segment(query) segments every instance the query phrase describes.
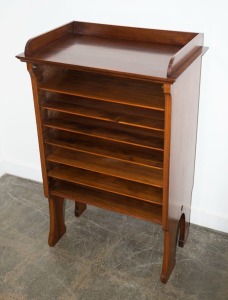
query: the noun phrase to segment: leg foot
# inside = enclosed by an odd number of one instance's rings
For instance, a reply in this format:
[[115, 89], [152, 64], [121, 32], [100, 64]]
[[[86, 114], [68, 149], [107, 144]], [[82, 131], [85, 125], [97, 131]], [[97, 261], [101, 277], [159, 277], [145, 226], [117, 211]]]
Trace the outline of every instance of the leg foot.
[[83, 203], [75, 201], [75, 209], [74, 213], [75, 211], [75, 216], [78, 217], [86, 210], [87, 205]]
[[164, 248], [163, 263], [162, 270], [160, 278], [162, 283], [167, 283], [168, 280], [175, 266], [176, 260], [176, 247], [177, 241], [178, 227], [177, 225], [172, 227], [175, 227], [168, 231], [164, 231]]
[[49, 204], [50, 222], [50, 228], [48, 240], [48, 244], [53, 247], [59, 240], [64, 234], [66, 232], [65, 219], [64, 221], [65, 209], [65, 202], [64, 198], [60, 197], [52, 196], [47, 200], [49, 200]]
[[176, 251], [177, 243], [179, 247], [183, 247], [187, 239], [189, 230], [189, 222], [186, 222], [185, 215], [183, 212], [180, 218], [178, 223], [178, 221], [176, 221], [170, 224], [169, 229], [168, 231], [164, 231], [164, 248], [163, 263], [161, 275], [161, 282], [166, 284], [175, 266], [176, 260]]

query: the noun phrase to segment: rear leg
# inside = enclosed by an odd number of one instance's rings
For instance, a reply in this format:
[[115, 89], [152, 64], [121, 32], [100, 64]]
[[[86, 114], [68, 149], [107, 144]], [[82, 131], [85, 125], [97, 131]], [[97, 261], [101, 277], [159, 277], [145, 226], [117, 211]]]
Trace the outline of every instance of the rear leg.
[[74, 212], [76, 217], [79, 217], [86, 209], [87, 205], [83, 203], [75, 201], [75, 210]]

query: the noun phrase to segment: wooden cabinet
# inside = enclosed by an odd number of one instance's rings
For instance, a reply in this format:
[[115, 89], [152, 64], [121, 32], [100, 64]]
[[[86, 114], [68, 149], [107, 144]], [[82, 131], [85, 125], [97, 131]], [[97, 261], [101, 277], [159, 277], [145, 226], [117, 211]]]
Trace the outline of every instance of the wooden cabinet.
[[207, 49], [203, 45], [203, 34], [123, 27], [79, 22], [72, 22], [28, 41], [24, 53], [17, 56], [21, 61], [26, 61], [32, 84], [41, 158], [44, 192], [49, 201], [50, 219], [49, 246], [54, 246], [66, 230], [64, 222], [64, 198], [75, 200], [75, 215], [79, 216], [86, 208], [86, 204], [92, 205], [132, 216], [160, 224], [164, 232], [164, 255], [161, 276], [161, 282], [167, 282], [175, 264], [176, 244], [183, 246], [187, 238], [189, 227], [191, 196], [193, 186], [201, 60], [202, 56]]

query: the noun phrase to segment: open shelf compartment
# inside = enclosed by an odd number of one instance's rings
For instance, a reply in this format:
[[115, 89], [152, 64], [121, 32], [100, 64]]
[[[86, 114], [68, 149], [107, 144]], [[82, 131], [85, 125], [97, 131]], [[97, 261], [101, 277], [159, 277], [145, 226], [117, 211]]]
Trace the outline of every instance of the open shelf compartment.
[[86, 187], [90, 187], [95, 188], [99, 190], [111, 192], [115, 194], [122, 195], [155, 204], [162, 205], [162, 188], [159, 188], [148, 185], [119, 178], [90, 171], [82, 169], [59, 164], [54, 163], [48, 173], [49, 177], [73, 183]]
[[43, 79], [39, 85], [39, 90], [49, 92], [86, 98], [99, 100], [108, 102], [109, 103], [116, 103], [143, 108], [148, 108], [160, 111], [164, 111], [164, 96], [162, 86], [160, 83], [156, 83], [146, 82], [134, 79], [120, 78], [112, 76], [106, 76], [99, 74], [94, 74], [72, 70], [66, 70], [59, 67], [55, 75], [54, 69], [48, 66], [49, 67], [43, 67]]
[[85, 135], [68, 132], [61, 130], [57, 130], [49, 128], [48, 131], [48, 137], [44, 141], [46, 145], [50, 145], [54, 147], [64, 148], [65, 149], [74, 150], [105, 157], [108, 158], [112, 158], [127, 162], [136, 164], [141, 165], [154, 167], [162, 169], [163, 167], [163, 151], [145, 148], [138, 146], [128, 145], [123, 143], [115, 142], [98, 138], [89, 137]]
[[131, 164], [133, 163], [123, 162], [115, 159], [97, 156], [77, 151], [73, 151], [61, 148], [54, 148], [53, 152], [47, 156], [47, 161], [49, 162], [61, 164], [100, 173], [106, 175], [114, 176], [115, 177], [133, 181], [149, 185], [156, 187], [163, 187], [163, 170], [155, 168], [137, 165]]
[[121, 124], [160, 131], [164, 131], [164, 112], [162, 111], [143, 109], [137, 107], [104, 102], [105, 101], [97, 101], [93, 99], [82, 98], [59, 94], [48, 94], [43, 96], [42, 99], [41, 107], [48, 110], [66, 113], [71, 114], [69, 115], [79, 116]]
[[123, 124], [113, 124], [110, 122], [102, 121], [98, 120], [94, 120], [82, 117], [71, 117], [70, 115], [62, 113], [52, 114], [45, 117], [42, 123], [45, 128], [50, 128], [63, 131], [80, 134], [90, 137], [98, 138], [102, 139], [140, 147], [145, 148], [153, 149], [163, 151], [164, 149], [164, 132], [158, 131], [154, 131], [146, 129], [136, 128]]
[[52, 186], [50, 191], [51, 195], [58, 196], [99, 207], [139, 218], [161, 224], [162, 218], [162, 206], [128, 197], [118, 195], [108, 192], [106, 192], [86, 187], [86, 188], [78, 185], [58, 180]]

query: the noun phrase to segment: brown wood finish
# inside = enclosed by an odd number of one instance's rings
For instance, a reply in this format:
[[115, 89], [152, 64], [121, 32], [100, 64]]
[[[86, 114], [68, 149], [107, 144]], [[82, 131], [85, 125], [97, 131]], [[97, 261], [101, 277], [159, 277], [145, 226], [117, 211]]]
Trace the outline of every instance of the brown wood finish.
[[27, 64], [27, 69], [30, 75], [31, 79], [33, 93], [34, 105], [36, 119], [37, 129], [38, 139], [39, 143], [40, 155], [43, 183], [44, 194], [46, 198], [47, 197], [49, 196], [48, 185], [47, 173], [46, 172], [47, 168], [47, 164], [45, 158], [45, 148], [43, 142], [43, 135], [41, 119], [40, 104], [38, 92], [38, 86], [39, 82], [41, 79], [38, 74], [37, 71], [36, 67], [34, 66], [30, 63]]
[[192, 42], [187, 44], [177, 52], [171, 59], [169, 63], [167, 74], [167, 78], [168, 77], [172, 76], [173, 72], [174, 74], [178, 68], [182, 66], [185, 61], [190, 59], [199, 49], [203, 43], [203, 38], [204, 38], [203, 34], [198, 34], [190, 41]]
[[44, 127], [62, 130], [67, 132], [83, 134], [87, 136], [91, 136], [97, 138], [101, 138], [106, 140], [111, 141], [122, 143], [126, 145], [131, 145], [140, 147], [148, 149], [157, 150], [163, 151], [163, 139], [155, 136], [153, 132], [145, 130], [140, 132], [135, 130], [131, 131], [129, 127], [122, 126], [118, 124], [113, 126], [106, 122], [98, 121], [94, 122], [88, 119], [78, 118], [74, 121], [70, 120], [70, 116], [68, 116], [61, 114], [63, 115], [58, 115], [62, 118], [51, 118], [43, 122]]
[[74, 33], [84, 36], [96, 36], [115, 39], [118, 39], [130, 41], [130, 40], [135, 41], [142, 43], [143, 42], [155, 44], [159, 44], [174, 45], [183, 46], [189, 42], [197, 35], [196, 33], [182, 32], [164, 30], [141, 28], [136, 28], [132, 27], [111, 25], [103, 24], [97, 24], [85, 22], [80, 22], [76, 21], [74, 24]]
[[[23, 61], [31, 61], [31, 56], [34, 63], [44, 64], [63, 65], [75, 69], [93, 71], [100, 73], [117, 75], [132, 78], [140, 78], [150, 80], [151, 76], [155, 80], [161, 82], [173, 82], [172, 77], [172, 66], [174, 61], [179, 61], [178, 56], [174, 55], [187, 44], [186, 60], [190, 51], [196, 50], [195, 39], [200, 34], [183, 32], [137, 28], [119, 26], [115, 26], [78, 22], [72, 22], [38, 37], [30, 39], [26, 45], [25, 53], [16, 56]], [[181, 61], [184, 62], [184, 56], [180, 52]], [[134, 61], [129, 61], [129, 56], [134, 57]], [[202, 47], [199, 43], [198, 48]]]
[[80, 216], [86, 209], [87, 205], [84, 203], [82, 203], [75, 201], [75, 215], [76, 217], [80, 217]]
[[[160, 110], [164, 111], [164, 97], [161, 84], [155, 83], [151, 83], [125, 78], [120, 78], [111, 76], [107, 76], [85, 72], [81, 72], [61, 69], [59, 70], [63, 71], [54, 76], [47, 76], [47, 80], [42, 83], [39, 87], [39, 89], [44, 91], [67, 95], [77, 96], [87, 98], [99, 100], [108, 102], [117, 103], [144, 108], [148, 108], [154, 110]], [[47, 68], [47, 73], [50, 71]]]
[[170, 173], [169, 169], [170, 161], [170, 149], [171, 127], [171, 121], [172, 115], [171, 117], [172, 109], [172, 108], [171, 85], [169, 84], [164, 84], [165, 106], [165, 124], [164, 151], [164, 160], [163, 181], [163, 213], [162, 211], [163, 216], [162, 225], [164, 232], [167, 228], [168, 216], [168, 212], [169, 206], [168, 208], [169, 200], [169, 181]]
[[64, 234], [66, 232], [65, 219], [65, 201], [64, 197], [54, 196], [50, 195], [48, 199], [49, 201], [50, 222], [50, 227], [48, 240], [49, 246], [53, 247]]
[[164, 249], [163, 267], [161, 277], [161, 281], [166, 283], [175, 265], [176, 241], [180, 247], [183, 247], [187, 239], [190, 221], [190, 210], [194, 176], [195, 154], [197, 131], [198, 108], [201, 62], [201, 56], [192, 63], [187, 70], [185, 70], [172, 87], [171, 95], [168, 94], [166, 100], [172, 103], [172, 110], [171, 115], [172, 120], [170, 142], [169, 184], [168, 196], [163, 208]]
[[47, 156], [47, 161], [52, 162], [58, 163], [62, 164], [92, 171], [107, 175], [129, 180], [158, 187], [163, 187], [162, 174], [163, 173], [161, 169], [150, 167], [135, 165], [131, 163], [121, 161], [109, 158], [101, 157], [89, 154], [76, 151], [72, 151], [60, 148], [56, 148], [54, 152]]
[[60, 101], [53, 100], [49, 100], [42, 105], [42, 108], [53, 111], [56, 111], [70, 114], [72, 115], [86, 117], [94, 119], [112, 122], [116, 123], [121, 124], [160, 131], [164, 131], [164, 119], [163, 112], [151, 111], [145, 110], [141, 110], [138, 108], [131, 108], [121, 105], [108, 104], [103, 102], [94, 103], [94, 100], [77, 99], [69, 99], [65, 96], [60, 98]]
[[203, 46], [203, 34], [127, 27], [79, 22], [72, 22], [32, 39], [27, 42], [24, 53], [16, 57], [26, 62], [31, 76], [35, 108], [45, 195], [49, 200], [50, 218], [49, 245], [54, 246], [66, 231], [64, 220], [64, 198], [75, 200], [75, 216], [79, 217], [85, 210], [87, 204], [117, 212], [160, 224], [164, 232], [164, 249], [161, 282], [166, 283], [175, 265], [176, 245], [183, 247], [187, 239], [190, 219], [191, 196], [193, 186], [201, 59], [207, 48]]
[[114, 142], [108, 140], [89, 137], [79, 134], [71, 133], [59, 130], [60, 131], [49, 131], [50, 136], [45, 139], [45, 143], [49, 145], [60, 147], [71, 150], [75, 150], [104, 157], [117, 159], [131, 163], [147, 166], [151, 166], [162, 169], [163, 167], [163, 151], [150, 149], [131, 145]]
[[[162, 205], [162, 188], [160, 188], [136, 182], [133, 182], [129, 180], [123, 179], [108, 175], [89, 171], [84, 169], [74, 168], [64, 165], [60, 165], [53, 168], [48, 172], [48, 176], [53, 178], [75, 183], [79, 185], [86, 186], [94, 188], [105, 191], [111, 192], [115, 194], [123, 195], [129, 197], [138, 199], [156, 204]], [[96, 178], [96, 181], [93, 179]]]
[[87, 204], [94, 205], [98, 207], [114, 211], [136, 217], [145, 220], [151, 221], [156, 223], [161, 224], [162, 212], [161, 206], [139, 200], [134, 199], [129, 197], [121, 196], [107, 192], [105, 192], [90, 188], [86, 188], [68, 183], [64, 182], [56, 182], [51, 191], [51, 195], [58, 196], [82, 202]]
[[48, 46], [48, 44], [50, 44], [56, 41], [64, 36], [67, 36], [73, 34], [74, 30], [74, 22], [72, 22], [67, 24], [43, 34], [29, 40], [28, 41], [26, 44], [25, 49], [25, 55], [28, 56], [34, 54], [41, 49]]

